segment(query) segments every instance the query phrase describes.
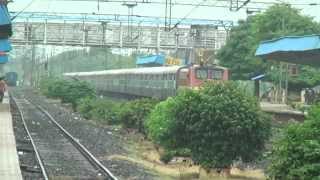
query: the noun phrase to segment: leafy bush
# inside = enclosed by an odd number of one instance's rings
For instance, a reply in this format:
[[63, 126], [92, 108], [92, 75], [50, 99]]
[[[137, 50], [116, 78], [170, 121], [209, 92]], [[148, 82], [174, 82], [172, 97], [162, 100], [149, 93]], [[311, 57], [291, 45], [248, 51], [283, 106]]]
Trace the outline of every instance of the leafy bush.
[[164, 149], [166, 150], [162, 153], [160, 153], [160, 160], [165, 163], [167, 164], [168, 163], [173, 159], [173, 157], [177, 156], [184, 157], [189, 157], [191, 156], [191, 152], [190, 149], [184, 148], [180, 148], [182, 149]]
[[40, 80], [40, 91], [43, 95], [48, 96], [49, 96], [49, 87], [53, 80], [54, 82], [54, 79], [52, 78], [44, 78]]
[[166, 150], [162, 155], [161, 153], [160, 160], [166, 164], [170, 162], [173, 158], [175, 154], [173, 153], [175, 152], [171, 151]]
[[146, 99], [140, 99], [123, 103], [119, 110], [119, 119], [123, 126], [127, 128], [133, 128], [138, 129], [140, 133], [145, 133], [144, 123], [147, 116], [148, 116], [150, 112], [158, 102], [157, 100], [150, 99], [144, 98]]
[[258, 157], [263, 149], [266, 141], [270, 133], [270, 122], [266, 116], [261, 111], [255, 98], [247, 95], [243, 90], [239, 88], [233, 83], [220, 83], [216, 84], [211, 82], [206, 84], [200, 92], [200, 96], [195, 98], [189, 98], [192, 102], [187, 100], [179, 107], [182, 109], [177, 109], [177, 125], [181, 127], [185, 127], [186, 131], [185, 135], [190, 137], [188, 146], [191, 150], [193, 159], [201, 164], [204, 168], [225, 168], [230, 166], [234, 160], [240, 159], [245, 162], [251, 161]]
[[77, 110], [83, 117], [87, 119], [91, 119], [92, 117], [91, 112], [94, 108], [93, 103], [94, 105], [95, 98], [85, 97], [87, 98], [83, 98], [78, 101], [77, 106]]
[[293, 124], [286, 128], [283, 137], [274, 143], [274, 146], [270, 157], [271, 163], [269, 167], [269, 174], [271, 178], [276, 179], [320, 179], [320, 162], [319, 164], [320, 155], [320, 106], [316, 106], [311, 109], [307, 118], [304, 123], [300, 124]]
[[77, 109], [80, 113], [84, 117], [88, 119], [92, 119], [103, 123], [112, 124], [118, 123], [119, 115], [120, 103], [115, 102], [110, 100], [91, 98], [86, 97], [88, 98], [81, 99], [78, 103], [78, 105]]
[[167, 148], [173, 149], [178, 146], [176, 146], [176, 137], [172, 137], [176, 134], [173, 133], [173, 129], [175, 121], [175, 115], [173, 109], [176, 107], [175, 102], [173, 98], [169, 98], [165, 101], [161, 102], [155, 106], [155, 108], [151, 111], [150, 115], [145, 123], [146, 128], [148, 133], [148, 135], [154, 142], [163, 146]]
[[193, 160], [201, 165], [205, 168], [223, 168], [230, 167], [234, 160], [240, 159], [246, 162], [254, 160], [262, 151], [270, 133], [270, 122], [266, 116], [262, 113], [255, 98], [247, 95], [243, 90], [239, 88], [233, 83], [216, 83], [208, 82], [202, 89], [197, 92], [189, 90], [181, 92], [175, 97], [157, 105], [147, 122], [148, 132], [149, 136], [155, 141], [168, 148], [186, 148], [191, 150]]
[[49, 78], [51, 79], [45, 79], [41, 81], [41, 85], [40, 88], [43, 93], [47, 96], [53, 98], [60, 98], [63, 102], [72, 104], [75, 109], [78, 101], [83, 98], [90, 97], [94, 97], [95, 95], [95, 90], [87, 83], [83, 81], [71, 80], [66, 80], [54, 78]]

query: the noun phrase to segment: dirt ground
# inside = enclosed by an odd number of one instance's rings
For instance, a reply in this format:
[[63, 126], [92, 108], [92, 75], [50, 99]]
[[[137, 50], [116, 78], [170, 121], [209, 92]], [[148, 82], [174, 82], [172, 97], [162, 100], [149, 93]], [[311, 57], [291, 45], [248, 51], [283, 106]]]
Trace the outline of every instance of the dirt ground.
[[151, 170], [160, 174], [159, 179], [164, 180], [174, 180], [178, 179], [185, 180], [193, 180], [197, 179], [206, 180], [228, 180], [226, 179], [235, 180], [261, 180], [266, 179], [262, 169], [249, 169], [241, 170], [237, 168], [233, 168], [231, 171], [231, 177], [224, 177], [215, 173], [207, 173], [198, 166], [192, 165], [192, 161], [187, 158], [178, 157], [173, 159], [169, 164], [165, 164], [158, 159], [160, 159], [160, 155], [155, 146], [149, 141], [144, 139], [142, 135], [133, 131], [132, 131], [123, 137], [127, 142], [127, 149], [130, 154], [126, 155], [117, 155], [106, 157], [114, 160], [124, 160], [132, 162]]

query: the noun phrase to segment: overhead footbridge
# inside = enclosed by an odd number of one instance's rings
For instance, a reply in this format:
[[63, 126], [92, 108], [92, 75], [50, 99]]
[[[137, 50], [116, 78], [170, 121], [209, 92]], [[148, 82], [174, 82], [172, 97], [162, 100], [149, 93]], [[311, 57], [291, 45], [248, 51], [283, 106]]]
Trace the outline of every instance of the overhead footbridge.
[[[232, 21], [196, 19], [171, 19], [173, 26], [169, 31], [165, 25], [165, 18], [134, 15], [129, 17], [129, 20], [127, 15], [106, 14], [83, 14], [61, 13], [29, 12], [23, 12], [13, 21], [13, 27], [14, 35], [11, 37], [13, 44], [20, 45], [31, 44], [67, 46], [103, 46], [115, 48], [122, 48], [169, 49], [186, 49], [193, 48], [218, 49], [224, 45], [227, 37], [228, 31], [233, 25]], [[11, 12], [13, 18], [16, 16], [17, 12]]]

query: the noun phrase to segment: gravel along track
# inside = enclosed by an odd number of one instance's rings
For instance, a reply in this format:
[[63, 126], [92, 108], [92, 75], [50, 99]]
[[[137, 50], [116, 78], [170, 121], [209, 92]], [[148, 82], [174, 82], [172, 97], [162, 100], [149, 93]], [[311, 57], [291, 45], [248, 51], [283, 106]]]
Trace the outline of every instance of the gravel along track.
[[40, 95], [37, 92], [30, 89], [23, 88], [10, 89], [13, 94], [20, 98], [25, 98], [31, 101], [35, 104], [39, 105], [46, 109], [56, 120], [60, 124], [84, 145], [89, 150], [120, 180], [146, 180], [161, 179], [156, 173], [141, 166], [135, 163], [123, 160], [108, 158], [114, 155], [122, 155], [126, 156], [128, 152], [126, 148], [127, 141], [124, 141], [122, 132], [117, 128], [98, 125], [82, 118], [77, 114], [61, 106], [60, 103], [51, 101]]
[[45, 168], [50, 179], [66, 178], [71, 179], [107, 179], [100, 171], [91, 164], [75, 146], [71, 143], [69, 139], [65, 137], [62, 133], [51, 121], [47, 115], [41, 111], [36, 106], [25, 99], [17, 99], [17, 105], [19, 106], [32, 137], [44, 164]]

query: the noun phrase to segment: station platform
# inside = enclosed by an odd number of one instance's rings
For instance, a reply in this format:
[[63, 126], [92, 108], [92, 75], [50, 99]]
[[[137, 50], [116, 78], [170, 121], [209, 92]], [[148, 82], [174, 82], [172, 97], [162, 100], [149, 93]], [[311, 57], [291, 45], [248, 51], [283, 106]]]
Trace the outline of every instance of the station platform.
[[286, 120], [294, 119], [299, 121], [303, 121], [306, 115], [306, 113], [296, 110], [285, 104], [276, 104], [265, 102], [261, 102], [260, 104], [261, 110], [267, 113], [272, 114], [274, 115], [276, 119], [281, 120], [288, 121]]
[[12, 115], [11, 117], [9, 98], [8, 94], [6, 92], [3, 102], [4, 103], [0, 103], [0, 179], [7, 180], [23, 180], [20, 168], [19, 159], [16, 148], [16, 145], [14, 133], [12, 122]]

